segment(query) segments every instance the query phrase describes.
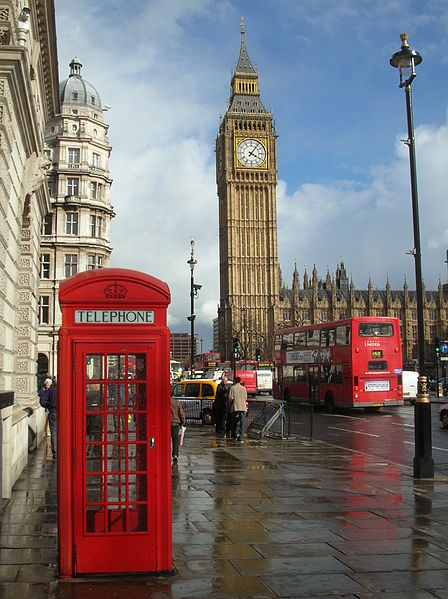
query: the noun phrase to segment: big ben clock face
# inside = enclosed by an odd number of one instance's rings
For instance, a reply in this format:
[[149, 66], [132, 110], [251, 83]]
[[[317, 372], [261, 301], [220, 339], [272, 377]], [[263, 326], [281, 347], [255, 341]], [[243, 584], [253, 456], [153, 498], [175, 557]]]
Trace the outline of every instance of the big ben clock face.
[[253, 139], [246, 139], [239, 144], [237, 150], [237, 155], [240, 162], [243, 166], [250, 168], [259, 167], [264, 161], [266, 157], [266, 149], [260, 141]]

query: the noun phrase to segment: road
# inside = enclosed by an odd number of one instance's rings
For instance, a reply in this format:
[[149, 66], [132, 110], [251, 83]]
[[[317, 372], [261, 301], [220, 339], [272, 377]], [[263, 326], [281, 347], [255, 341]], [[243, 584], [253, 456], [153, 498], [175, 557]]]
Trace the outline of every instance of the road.
[[[338, 410], [333, 413], [329, 413], [323, 408], [315, 408], [313, 424], [313, 438], [324, 441], [335, 446], [343, 447], [370, 454], [382, 459], [405, 465], [413, 466], [414, 451], [414, 407], [407, 403], [400, 407], [383, 408], [378, 413], [368, 413], [362, 410]], [[435, 403], [435, 397], [431, 396], [431, 405], [432, 427], [432, 444], [435, 473], [448, 476], [448, 429], [443, 429], [438, 417], [438, 410], [440, 403]]]

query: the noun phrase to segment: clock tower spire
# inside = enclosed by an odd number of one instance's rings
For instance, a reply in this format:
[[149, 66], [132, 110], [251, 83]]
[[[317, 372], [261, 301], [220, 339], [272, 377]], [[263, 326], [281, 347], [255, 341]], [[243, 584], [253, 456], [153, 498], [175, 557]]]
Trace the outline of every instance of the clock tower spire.
[[256, 347], [262, 349], [262, 357], [267, 359], [271, 357], [273, 333], [279, 292], [279, 274], [277, 243], [276, 191], [277, 177], [276, 135], [272, 120], [272, 113], [264, 107], [260, 94], [258, 72], [253, 66], [246, 47], [244, 18], [242, 19], [240, 53], [231, 81], [231, 95], [226, 113], [220, 124], [216, 145], [216, 167], [219, 208], [220, 296], [218, 314], [220, 351], [224, 359], [229, 359], [232, 351], [233, 338], [238, 336], [240, 358], [254, 359]]

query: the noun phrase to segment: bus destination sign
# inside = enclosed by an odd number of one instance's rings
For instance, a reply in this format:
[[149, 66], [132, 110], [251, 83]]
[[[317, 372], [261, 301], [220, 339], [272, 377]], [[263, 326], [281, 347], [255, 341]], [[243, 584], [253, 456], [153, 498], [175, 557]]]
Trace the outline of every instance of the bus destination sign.
[[154, 324], [154, 310], [75, 310], [75, 323], [86, 324]]

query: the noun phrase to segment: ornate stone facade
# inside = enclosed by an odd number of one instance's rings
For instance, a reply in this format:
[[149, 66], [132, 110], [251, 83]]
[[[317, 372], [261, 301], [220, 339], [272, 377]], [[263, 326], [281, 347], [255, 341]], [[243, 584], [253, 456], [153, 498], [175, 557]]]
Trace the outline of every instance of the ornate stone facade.
[[46, 128], [46, 154], [49, 162], [48, 183], [51, 199], [51, 208], [46, 215], [40, 249], [39, 320], [39, 350], [38, 375], [43, 379], [47, 373], [53, 375], [57, 370], [57, 349], [58, 331], [62, 323], [62, 315], [59, 307], [58, 294], [60, 281], [78, 272], [108, 266], [111, 251], [110, 240], [110, 221], [114, 215], [110, 200], [111, 181], [108, 166], [111, 149], [108, 140], [108, 126], [104, 121], [101, 99], [96, 89], [81, 76], [81, 63], [75, 57], [70, 64], [70, 77], [60, 82], [60, 113], [48, 122]]
[[[352, 280], [347, 277], [345, 265], [342, 261], [337, 267], [334, 277], [327, 271], [325, 279], [319, 279], [315, 266], [310, 278], [305, 270], [301, 285], [297, 268], [294, 269], [291, 289], [284, 284], [280, 287], [278, 328], [329, 321], [358, 316], [391, 316], [400, 318], [404, 368], [414, 368], [417, 363], [417, 312], [415, 291], [410, 291], [405, 280], [402, 290], [392, 290], [388, 278], [384, 290], [373, 289], [370, 278], [366, 290], [356, 290]], [[428, 370], [432, 370], [435, 338], [446, 339], [448, 335], [448, 299], [440, 282], [437, 291], [424, 291], [425, 349], [425, 358], [428, 365]]]

